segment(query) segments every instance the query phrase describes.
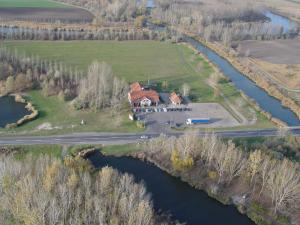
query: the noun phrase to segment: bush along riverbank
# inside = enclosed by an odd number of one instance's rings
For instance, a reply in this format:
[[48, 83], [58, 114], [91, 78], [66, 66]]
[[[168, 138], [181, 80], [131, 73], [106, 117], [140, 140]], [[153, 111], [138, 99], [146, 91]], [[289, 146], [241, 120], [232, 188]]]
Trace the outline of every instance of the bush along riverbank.
[[238, 148], [230, 141], [226, 143], [219, 139], [214, 135], [207, 135], [203, 138], [199, 138], [196, 134], [188, 133], [178, 138], [162, 136], [149, 141], [140, 146], [143, 151], [130, 154], [135, 158], [152, 163], [173, 176], [178, 177], [183, 181], [198, 189], [206, 191], [210, 196], [225, 204], [234, 204], [240, 212], [245, 214], [254, 221], [257, 225], [276, 225], [299, 224], [299, 211], [296, 209], [299, 204], [300, 174], [300, 169], [299, 164], [292, 162], [287, 159], [278, 159], [266, 154], [259, 150], [248, 153]]
[[[225, 59], [236, 69], [243, 74], [256, 83], [256, 85], [263, 89], [264, 90], [271, 96], [272, 96], [281, 101], [282, 105], [292, 110], [297, 116], [300, 120], [300, 106], [294, 101], [288, 97], [287, 97], [282, 93], [280, 91], [278, 87], [269, 81], [250, 70], [247, 66], [241, 64], [236, 56], [227, 52], [219, 46], [213, 43], [204, 40], [191, 34], [187, 34], [192, 37], [198, 41], [205, 46], [216, 52], [219, 55]], [[282, 126], [285, 124], [277, 118], [273, 118], [269, 113], [264, 111], [265, 110], [259, 110], [275, 123], [279, 123], [278, 125]], [[259, 107], [256, 103], [256, 107]]]
[[17, 121], [18, 122], [7, 124], [5, 127], [5, 128], [10, 129], [15, 128], [22, 125], [27, 122], [31, 121], [37, 118], [39, 114], [38, 110], [36, 110], [32, 103], [25, 100], [22, 95], [18, 94], [13, 94], [14, 98], [15, 96], [15, 101], [21, 103], [26, 104], [25, 107], [30, 113], [29, 115], [26, 115], [22, 118]]

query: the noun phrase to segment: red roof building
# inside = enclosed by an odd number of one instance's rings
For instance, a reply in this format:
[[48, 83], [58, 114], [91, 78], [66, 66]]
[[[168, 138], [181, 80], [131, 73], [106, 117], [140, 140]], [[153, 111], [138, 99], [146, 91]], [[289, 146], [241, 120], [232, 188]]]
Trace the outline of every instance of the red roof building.
[[144, 90], [143, 86], [137, 82], [130, 85], [131, 90], [128, 94], [128, 99], [131, 105], [135, 107], [142, 107], [154, 105], [157, 106], [160, 100], [159, 99], [159, 95], [156, 91], [152, 90]]
[[130, 86], [131, 92], [138, 91], [142, 91], [144, 89], [142, 85], [138, 82], [134, 82], [136, 83], [132, 83]]
[[182, 97], [174, 92], [171, 93], [169, 98], [172, 104], [176, 105], [180, 105], [182, 102]]

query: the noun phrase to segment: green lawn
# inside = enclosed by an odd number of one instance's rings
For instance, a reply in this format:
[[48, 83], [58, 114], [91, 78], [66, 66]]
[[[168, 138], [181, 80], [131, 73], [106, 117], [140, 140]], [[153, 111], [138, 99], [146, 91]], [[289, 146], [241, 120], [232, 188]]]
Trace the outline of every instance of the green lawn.
[[[167, 90], [170, 91], [177, 89], [185, 82], [189, 84], [192, 88], [191, 94], [197, 101], [206, 102], [213, 101], [213, 94], [212, 90], [205, 82], [212, 70], [212, 68], [199, 56], [194, 54], [192, 50], [183, 45], [177, 45], [165, 42], [149, 41], [126, 41], [122, 42], [112, 41], [81, 41], [59, 42], [37, 41], [33, 42], [27, 41], [15, 41], [11, 42], [6, 42], [3, 44], [13, 50], [15, 49], [21, 54], [26, 53], [28, 56], [37, 55], [41, 58], [51, 60], [62, 61], [67, 65], [85, 72], [87, 67], [95, 60], [108, 62], [111, 65], [115, 74], [120, 77], [124, 78], [127, 82], [140, 81], [146, 82], [148, 81], [160, 83], [166, 80], [169, 84]], [[200, 62], [203, 64], [201, 72], [196, 72], [193, 67]]]
[[112, 145], [104, 146], [100, 149], [103, 154], [108, 155], [113, 155], [118, 156], [127, 155], [131, 153], [136, 152], [140, 150], [141, 150], [138, 144], [126, 144], [122, 145]]
[[41, 155], [45, 155], [52, 156], [56, 158], [60, 158], [62, 153], [62, 147], [58, 145], [36, 145], [30, 146], [25, 145], [21, 146], [15, 146], [20, 150], [14, 156], [16, 159], [21, 160], [30, 155], [31, 156], [34, 158], [36, 158]]
[[[29, 130], [31, 134], [41, 135], [62, 133], [95, 131], [110, 132], [139, 132], [143, 130], [137, 128], [136, 124], [128, 119], [128, 112], [125, 111], [117, 115], [108, 110], [104, 110], [99, 112], [89, 111], [77, 111], [67, 102], [62, 101], [57, 96], [50, 97], [46, 97], [39, 91], [29, 91], [26, 98], [30, 101], [33, 102], [35, 107], [39, 110], [39, 117], [35, 120], [25, 124], [15, 129], [5, 130], [7, 129], [0, 129], [0, 134], [4, 130], [6, 134], [21, 133], [26, 131], [27, 135]], [[50, 130], [40, 126], [47, 123], [51, 124]], [[86, 125], [80, 125], [81, 120], [85, 120]]]
[[44, 8], [63, 8], [70, 7], [61, 3], [50, 0], [0, 0], [0, 7], [23, 7]]
[[[138, 81], [156, 83], [158, 91], [178, 91], [183, 83], [188, 83], [191, 87], [191, 97], [194, 102], [218, 102], [225, 105], [223, 97], [215, 97], [212, 88], [207, 84], [207, 80], [213, 71], [210, 65], [199, 55], [185, 45], [172, 44], [167, 42], [145, 41], [126, 41], [122, 42], [112, 41], [71, 41], [65, 42], [61, 41], [57, 42], [41, 41], [9, 41], [2, 44], [13, 51], [30, 56], [38, 56], [41, 58], [59, 62], [61, 61], [67, 65], [82, 71], [86, 71], [89, 65], [95, 60], [108, 62], [111, 65], [115, 74], [129, 82]], [[76, 111], [67, 103], [60, 100], [56, 97], [44, 97], [40, 91], [32, 91], [28, 93], [28, 99], [33, 102], [40, 112], [39, 118], [34, 121], [17, 128], [16, 131], [37, 131], [37, 127], [44, 123], [50, 123], [55, 129], [44, 131], [38, 131], [37, 134], [50, 133], [59, 133], [87, 131], [120, 132], [136, 132], [140, 131], [133, 122], [129, 121], [128, 116], [128, 112], [123, 112], [121, 116], [115, 116], [109, 111], [94, 112], [86, 111]], [[251, 119], [251, 115], [246, 115], [252, 108], [249, 104], [242, 99], [240, 94], [237, 90], [231, 83], [226, 82], [219, 84], [221, 90], [228, 99], [235, 105], [243, 104], [238, 107], [245, 116]], [[257, 112], [258, 120], [255, 126], [264, 127], [273, 125]], [[87, 124], [83, 126], [79, 125], [81, 120], [85, 120]], [[162, 84], [166, 81], [168, 85], [166, 88], [162, 88]]]

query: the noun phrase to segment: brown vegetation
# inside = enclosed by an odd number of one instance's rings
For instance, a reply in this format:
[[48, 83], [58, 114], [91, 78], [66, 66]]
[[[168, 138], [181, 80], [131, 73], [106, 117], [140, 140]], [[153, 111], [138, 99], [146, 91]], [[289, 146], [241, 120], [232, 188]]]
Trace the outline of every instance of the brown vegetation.
[[23, 27], [13, 26], [0, 26], [0, 39], [5, 40], [52, 40], [50, 41], [61, 40], [67, 41], [74, 40], [115, 40], [119, 41], [130, 40], [160, 40], [169, 39], [170, 35], [165, 32], [152, 31], [146, 28], [140, 29], [129, 27], [123, 27], [97, 28], [93, 27], [89, 28], [84, 28], [80, 26], [75, 28], [69, 27], [63, 27], [59, 26], [59, 28], [55, 26], [54, 27], [48, 26], [39, 28], [28, 26]]
[[86, 108], [91, 108], [100, 109], [104, 108], [111, 107], [118, 109], [124, 104], [127, 94], [129, 90], [128, 84], [123, 80], [121, 80], [113, 75], [111, 67], [105, 63], [93, 62], [88, 69], [87, 77], [82, 79], [79, 85], [78, 93], [78, 97], [75, 101], [75, 105], [77, 109]]
[[226, 45], [230, 45], [231, 41], [252, 40], [267, 40], [281, 38], [286, 38], [294, 35], [298, 33], [298, 30], [292, 31], [287, 34], [283, 34], [283, 28], [266, 22], [267, 18], [263, 15], [263, 9], [259, 5], [249, 1], [245, 1], [241, 2], [236, 0], [222, 1], [218, 0], [208, 1], [192, 1], [181, 4], [180, 1], [168, 0], [164, 1], [158, 1], [158, 6], [153, 10], [151, 15], [154, 23], [165, 24], [176, 27], [176, 29], [188, 32], [192, 32], [208, 41], [219, 41]]
[[103, 23], [108, 22], [112, 23], [121, 21], [124, 22], [128, 22], [132, 21], [137, 17], [146, 13], [146, 8], [147, 0], [103, 0], [97, 1], [75, 0], [58, 0], [61, 2], [69, 4], [78, 6], [86, 9], [93, 13], [95, 16], [93, 23], [98, 25], [102, 25]]
[[300, 64], [295, 65], [291, 64], [277, 64], [271, 63], [264, 61], [255, 59], [254, 61], [258, 66], [271, 75], [273, 79], [277, 81], [284, 86], [289, 89], [294, 90], [300, 90]]

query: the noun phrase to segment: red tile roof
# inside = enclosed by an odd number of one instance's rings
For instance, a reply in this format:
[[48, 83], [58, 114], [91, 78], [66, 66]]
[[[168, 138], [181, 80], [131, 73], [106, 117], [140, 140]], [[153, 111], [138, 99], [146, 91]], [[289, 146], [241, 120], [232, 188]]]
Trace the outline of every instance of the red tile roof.
[[134, 82], [136, 83], [132, 83], [130, 86], [131, 92], [140, 91], [144, 90], [143, 89], [142, 85], [138, 82]]
[[182, 102], [182, 100], [181, 96], [178, 95], [174, 92], [173, 91], [170, 95], [170, 97], [169, 97], [172, 103], [179, 104], [183, 103]]
[[157, 92], [153, 90], [143, 90], [141, 91], [133, 91], [129, 93], [129, 96], [132, 103], [139, 102], [143, 100], [144, 98], [148, 98], [149, 99], [153, 102], [159, 102], [159, 96]]

